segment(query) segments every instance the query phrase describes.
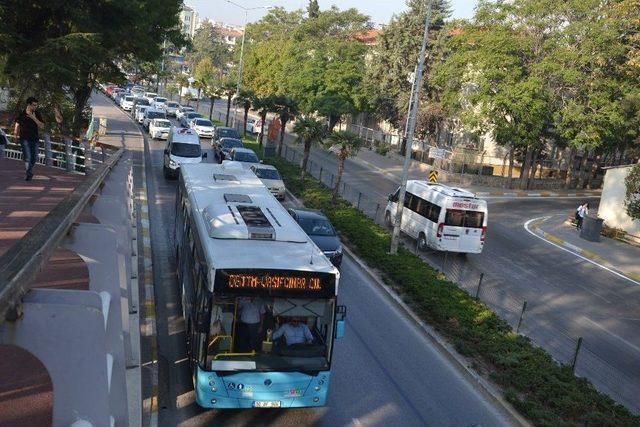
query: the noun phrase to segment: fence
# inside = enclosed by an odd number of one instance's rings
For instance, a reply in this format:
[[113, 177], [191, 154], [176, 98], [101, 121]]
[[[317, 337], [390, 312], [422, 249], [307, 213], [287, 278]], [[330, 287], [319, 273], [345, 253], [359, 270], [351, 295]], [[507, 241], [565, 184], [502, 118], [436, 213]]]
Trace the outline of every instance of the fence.
[[[88, 174], [94, 170], [108, 158], [115, 150], [101, 146], [92, 146], [86, 139], [81, 142], [68, 139], [63, 142], [52, 141], [46, 133], [40, 141], [38, 149], [37, 163], [43, 165], [73, 172]], [[8, 158], [18, 160], [23, 160], [22, 148], [14, 135], [7, 135], [8, 142], [6, 146], [0, 144], [0, 158]]]
[[[404, 236], [403, 245], [438, 270], [470, 295], [483, 302], [501, 317], [507, 321], [514, 331], [528, 337], [534, 344], [548, 351], [556, 361], [570, 367], [576, 375], [587, 378], [601, 391], [609, 395], [635, 412], [640, 411], [640, 374], [637, 363], [639, 354], [627, 353], [617, 353], [612, 349], [597, 345], [587, 337], [581, 337], [566, 330], [562, 326], [572, 324], [562, 314], [549, 308], [544, 302], [525, 301], [499, 276], [493, 277], [479, 269], [464, 256], [451, 253], [418, 251], [414, 240]], [[385, 226], [385, 216], [386, 200], [369, 196], [372, 190], [363, 188], [346, 176], [340, 185], [339, 194], [357, 209], [381, 226]], [[307, 165], [307, 172], [329, 188], [334, 188], [337, 178], [336, 167], [310, 160]], [[282, 157], [292, 163], [300, 165], [303, 157], [302, 148], [285, 145], [282, 151]]]

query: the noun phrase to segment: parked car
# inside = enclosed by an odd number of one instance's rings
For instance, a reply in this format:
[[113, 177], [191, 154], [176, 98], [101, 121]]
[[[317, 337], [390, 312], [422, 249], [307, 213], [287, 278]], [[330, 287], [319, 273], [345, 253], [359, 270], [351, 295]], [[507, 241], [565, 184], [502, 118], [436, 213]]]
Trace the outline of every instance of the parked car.
[[233, 148], [230, 153], [229, 160], [230, 160], [242, 163], [243, 167], [246, 169], [250, 168], [251, 165], [256, 164], [260, 164], [260, 160], [258, 158], [256, 154], [253, 150], [246, 148]]
[[176, 119], [181, 120], [184, 115], [185, 114], [189, 112], [193, 112], [195, 111], [194, 108], [187, 106], [182, 106], [178, 108], [175, 115]]
[[144, 121], [145, 114], [148, 108], [150, 108], [150, 107], [142, 105], [138, 105], [136, 111], [135, 119], [138, 123], [142, 124]]
[[132, 95], [138, 98], [140, 98], [144, 97], [144, 90], [143, 88], [138, 86], [135, 86], [130, 90]]
[[166, 109], [167, 115], [171, 117], [175, 117], [176, 115], [177, 110], [180, 108], [180, 104], [176, 102], [171, 101], [167, 101], [166, 105]]
[[215, 155], [221, 164], [223, 160], [230, 159], [230, 153], [232, 149], [237, 148], [244, 148], [243, 142], [239, 139], [233, 138], [221, 138], [217, 144], [215, 144], [214, 149]]
[[171, 121], [166, 119], [152, 119], [149, 125], [149, 133], [152, 139], [168, 139], [168, 137], [172, 127]]
[[165, 111], [160, 109], [149, 107], [146, 111], [142, 124], [145, 129], [149, 129], [150, 121], [156, 119], [166, 119], [166, 115]]
[[196, 111], [192, 111], [190, 112], [186, 112], [182, 117], [180, 120], [180, 123], [182, 127], [189, 128], [190, 126], [190, 121], [196, 118], [198, 118], [202, 117], [201, 114], [194, 112]]
[[212, 138], [214, 133], [215, 127], [211, 121], [207, 119], [201, 118], [196, 118], [191, 121], [191, 128], [195, 130], [198, 135], [202, 138]]
[[212, 141], [212, 145], [217, 144], [221, 138], [232, 138], [241, 140], [241, 137], [239, 133], [236, 129], [227, 127], [216, 127]]
[[[258, 119], [254, 124], [253, 128], [252, 133], [257, 134], [261, 133], [263, 125], [263, 123], [261, 119]], [[267, 127], [265, 128], [264, 132], [265, 136], [268, 130], [268, 124], [267, 122]]]
[[118, 105], [120, 105], [121, 102], [124, 97], [124, 96], [129, 95], [129, 92], [127, 90], [123, 89], [121, 90], [114, 91], [115, 95], [114, 96], [114, 102]]
[[131, 110], [133, 106], [134, 97], [132, 95], [128, 95], [124, 97], [123, 97], [120, 103], [121, 108], [126, 111], [131, 111]]
[[286, 191], [285, 185], [277, 169], [271, 165], [261, 164], [251, 165], [250, 168], [276, 198], [283, 201], [285, 199]]
[[322, 250], [325, 255], [336, 267], [340, 267], [343, 256], [343, 248], [339, 237], [331, 223], [324, 214], [317, 210], [305, 209], [289, 209], [289, 212], [316, 245]]
[[159, 109], [166, 110], [166, 108], [167, 98], [158, 96], [153, 101], [154, 108]]
[[117, 87], [113, 89], [110, 96], [116, 103], [118, 102], [117, 97], [120, 93], [124, 92], [124, 89], [122, 88]]
[[256, 119], [248, 118], [247, 120], [246, 127], [246, 131], [250, 133], [254, 133], [254, 127], [257, 120]]
[[199, 136], [191, 129], [181, 129], [173, 127], [169, 135], [166, 148], [164, 149], [163, 162], [163, 174], [165, 178], [173, 178], [177, 177], [179, 170], [181, 164], [192, 163], [200, 163], [202, 159], [207, 157], [207, 153], [202, 153]]

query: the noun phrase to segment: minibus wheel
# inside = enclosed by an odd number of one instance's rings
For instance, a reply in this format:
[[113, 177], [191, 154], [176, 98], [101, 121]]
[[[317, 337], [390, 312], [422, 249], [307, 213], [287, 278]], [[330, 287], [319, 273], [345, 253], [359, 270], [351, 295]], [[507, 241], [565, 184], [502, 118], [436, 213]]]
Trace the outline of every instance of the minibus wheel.
[[427, 250], [427, 244], [426, 237], [424, 233], [420, 233], [419, 237], [418, 238], [418, 248], [420, 251], [424, 251]]

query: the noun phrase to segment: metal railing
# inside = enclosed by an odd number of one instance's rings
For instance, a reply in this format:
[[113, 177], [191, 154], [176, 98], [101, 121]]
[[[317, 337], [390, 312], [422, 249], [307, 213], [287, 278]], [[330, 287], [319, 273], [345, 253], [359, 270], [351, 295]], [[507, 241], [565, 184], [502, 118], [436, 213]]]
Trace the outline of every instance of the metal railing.
[[92, 196], [102, 184], [105, 178], [116, 164], [122, 155], [124, 150], [120, 148], [111, 155], [85, 180], [64, 200], [59, 204], [21, 239], [0, 257], [0, 323], [17, 319], [20, 315], [21, 300], [28, 290], [30, 285], [90, 200]]
[[[39, 141], [38, 150], [37, 163], [42, 165], [77, 173], [89, 174], [105, 161], [109, 156], [115, 152], [115, 148], [110, 148], [103, 145], [93, 145], [86, 139], [80, 142], [69, 139], [62, 142], [52, 140], [46, 133], [43, 138]], [[0, 145], [0, 158], [7, 158], [17, 160], [23, 160], [23, 154], [22, 147], [15, 135], [7, 135], [8, 145]]]

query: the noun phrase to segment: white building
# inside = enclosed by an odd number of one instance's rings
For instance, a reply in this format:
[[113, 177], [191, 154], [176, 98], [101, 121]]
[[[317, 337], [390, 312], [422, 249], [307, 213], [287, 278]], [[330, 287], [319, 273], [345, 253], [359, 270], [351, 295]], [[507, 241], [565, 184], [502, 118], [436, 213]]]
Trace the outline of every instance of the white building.
[[634, 220], [627, 215], [624, 203], [626, 195], [626, 190], [625, 179], [632, 169], [632, 165], [607, 168], [604, 180], [603, 188], [598, 212], [598, 216], [604, 220], [607, 226], [624, 230], [627, 234], [636, 239], [640, 239], [640, 221]]
[[197, 11], [193, 7], [183, 4], [182, 9], [179, 16], [181, 24], [181, 29], [183, 34], [193, 39], [195, 33], [201, 25], [201, 20], [199, 15]]

